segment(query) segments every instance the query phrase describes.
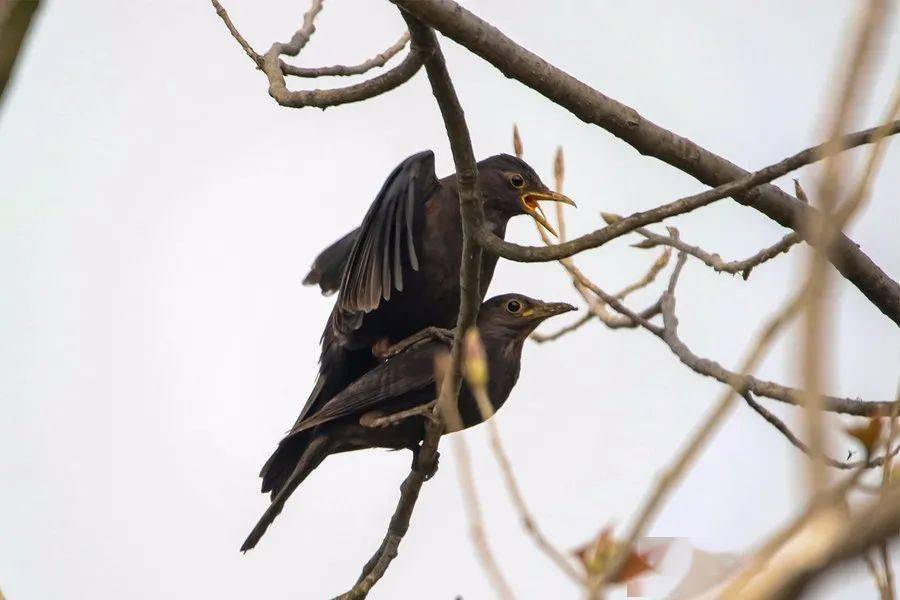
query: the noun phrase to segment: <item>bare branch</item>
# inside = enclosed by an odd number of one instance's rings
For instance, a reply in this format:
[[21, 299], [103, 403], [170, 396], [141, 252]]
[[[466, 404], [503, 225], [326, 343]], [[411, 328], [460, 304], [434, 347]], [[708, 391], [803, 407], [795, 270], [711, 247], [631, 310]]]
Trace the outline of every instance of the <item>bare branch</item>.
[[[608, 97], [517, 44], [496, 28], [451, 0], [392, 0], [447, 36], [492, 64], [506, 76], [516, 79], [569, 111], [582, 120], [600, 126], [644, 154], [657, 158], [711, 186], [720, 186], [728, 181], [736, 183], [748, 177], [748, 173], [727, 160], [676, 134], [644, 118], [635, 110]], [[900, 324], [900, 286], [881, 269], [849, 238], [840, 234], [828, 249], [828, 258], [843, 275], [865, 294], [871, 302], [896, 323]], [[767, 178], [762, 175], [754, 182], [729, 188], [725, 196], [732, 195], [740, 202], [755, 208], [780, 224], [801, 233], [813, 209], [772, 185], [756, 186], [774, 180], [779, 175]], [[615, 230], [597, 232], [551, 249], [525, 248], [502, 243], [500, 239], [480, 231], [485, 249], [512, 260], [527, 261], [555, 260], [604, 243], [622, 232]], [[639, 220], [634, 226], [643, 226], [652, 222]], [[802, 165], [785, 170], [782, 175]], [[896, 130], [900, 123], [891, 125]]]
[[364, 567], [358, 580], [351, 590], [339, 596], [335, 600], [359, 600], [366, 597], [369, 592], [385, 573], [392, 560], [397, 556], [400, 543], [408, 530], [413, 510], [423, 483], [436, 469], [437, 448], [443, 426], [439, 420], [425, 419], [425, 436], [413, 468], [400, 487], [401, 495], [389, 525], [387, 532], [379, 548]]
[[289, 64], [281, 60], [280, 67], [285, 76], [295, 76], [305, 78], [316, 78], [326, 76], [348, 76], [364, 74], [374, 68], [382, 67], [405, 47], [409, 40], [409, 32], [404, 32], [397, 42], [384, 51], [369, 59], [359, 64], [350, 66], [342, 65], [336, 65], [321, 67], [301, 67]]
[[217, 0], [212, 0], [212, 4], [215, 9], [217, 14], [222, 20], [228, 30], [247, 55], [254, 63], [258, 68], [262, 68], [262, 57], [252, 47], [240, 33], [234, 25], [227, 12]]
[[[783, 421], [755, 400], [750, 392], [745, 391], [742, 395], [748, 405], [779, 432], [794, 446], [808, 455], [809, 447], [797, 437]], [[863, 461], [856, 461], [852, 462], [836, 460], [825, 456], [825, 464], [838, 469], [849, 470], [860, 468], [873, 468], [889, 464], [891, 459], [900, 449], [899, 448], [887, 452], [882, 456]]]
[[648, 248], [660, 245], [665, 245], [686, 253], [697, 258], [717, 272], [722, 272], [732, 274], [740, 273], [745, 281], [748, 277], [753, 268], [784, 253], [788, 252], [794, 245], [802, 241], [800, 236], [795, 232], [785, 235], [780, 241], [773, 245], [763, 249], [746, 259], [727, 262], [723, 260], [719, 254], [710, 253], [697, 246], [692, 246], [679, 239], [658, 234], [644, 228], [640, 228], [635, 231], [644, 237], [653, 244], [642, 245], [643, 243], [634, 246], [641, 248]]
[[[275, 42], [264, 55], [259, 55], [238, 31], [225, 10], [217, 0], [212, 0], [212, 4], [228, 29], [254, 63], [265, 73], [269, 82], [269, 95], [281, 106], [296, 108], [309, 107], [323, 108], [365, 100], [390, 91], [409, 80], [421, 67], [426, 56], [421, 49], [413, 44], [408, 55], [399, 65], [382, 74], [357, 84], [333, 89], [319, 89], [292, 91], [287, 88], [285, 74], [314, 77], [319, 75], [340, 74], [353, 74], [353, 70], [366, 71], [380, 63], [384, 64], [389, 56], [382, 62], [380, 56], [353, 67], [335, 66], [309, 70], [288, 65], [279, 56], [297, 56], [315, 31], [314, 19], [321, 9], [323, 0], [312, 0], [311, 8], [304, 16], [303, 23], [287, 43]], [[344, 69], [348, 73], [332, 73]], [[383, 54], [393, 50], [393, 46]]]

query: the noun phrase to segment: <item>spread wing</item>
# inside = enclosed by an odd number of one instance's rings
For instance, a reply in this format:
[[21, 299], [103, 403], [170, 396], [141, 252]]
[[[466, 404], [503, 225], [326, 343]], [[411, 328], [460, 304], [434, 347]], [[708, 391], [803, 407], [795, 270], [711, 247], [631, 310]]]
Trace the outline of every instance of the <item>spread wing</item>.
[[406, 394], [427, 388], [435, 384], [434, 367], [434, 356], [436, 351], [448, 349], [444, 342], [431, 341], [413, 347], [385, 361], [355, 381], [328, 401], [317, 411], [309, 417], [298, 422], [286, 437], [289, 437], [299, 432], [348, 415], [359, 414], [383, 405], [391, 400], [400, 398]]
[[414, 220], [416, 208], [425, 201], [437, 184], [433, 152], [425, 151], [408, 157], [390, 174], [364, 218], [355, 241], [349, 249], [341, 280], [334, 325], [336, 331], [349, 331], [359, 328], [364, 314], [377, 308], [383, 300], [389, 300], [393, 290], [402, 291], [404, 286], [404, 275], [419, 268], [414, 241]]
[[351, 251], [359, 235], [360, 228], [356, 228], [332, 244], [317, 256], [303, 281], [303, 285], [319, 285], [323, 295], [330, 295], [339, 289], [345, 266]]

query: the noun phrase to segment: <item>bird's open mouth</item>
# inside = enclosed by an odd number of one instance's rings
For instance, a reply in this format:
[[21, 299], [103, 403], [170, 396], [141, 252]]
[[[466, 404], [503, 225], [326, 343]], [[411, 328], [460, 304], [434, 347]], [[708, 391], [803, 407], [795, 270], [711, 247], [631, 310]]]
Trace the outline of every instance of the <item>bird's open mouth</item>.
[[538, 192], [530, 191], [523, 194], [520, 199], [524, 211], [531, 216], [534, 220], [555, 237], [558, 237], [558, 233], [549, 222], [538, 201], [551, 201], [576, 206], [575, 202], [566, 196], [560, 193], [551, 191], [543, 192]]

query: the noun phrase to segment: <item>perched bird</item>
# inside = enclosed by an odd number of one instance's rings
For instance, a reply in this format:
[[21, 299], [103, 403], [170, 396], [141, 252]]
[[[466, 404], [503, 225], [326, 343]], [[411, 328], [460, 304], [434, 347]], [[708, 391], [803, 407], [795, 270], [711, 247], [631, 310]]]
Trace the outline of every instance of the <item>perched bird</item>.
[[[324, 293], [338, 292], [335, 304], [322, 335], [318, 378], [297, 422], [314, 415], [336, 394], [381, 361], [383, 350], [426, 328], [449, 328], [455, 325], [459, 308], [459, 269], [463, 247], [456, 175], [438, 179], [434, 171], [434, 153], [425, 150], [406, 159], [390, 174], [358, 228], [345, 235], [318, 256], [303, 283], [319, 285]], [[525, 213], [555, 234], [537, 202], [544, 200], [574, 205], [568, 197], [550, 190], [526, 162], [502, 153], [479, 162], [477, 185], [483, 197], [486, 224], [497, 236], [504, 237], [508, 219]], [[262, 491], [278, 495], [305, 448], [302, 440], [289, 444], [282, 444], [261, 469]], [[483, 299], [496, 266], [497, 256], [484, 252], [481, 265], [480, 292]]]
[[[254, 547], [297, 486], [330, 454], [368, 448], [410, 449], [416, 454], [424, 434], [424, 416], [414, 416], [383, 427], [366, 426], [373, 416], [390, 414], [429, 404], [437, 396], [434, 355], [449, 350], [449, 341], [430, 338], [383, 361], [329, 400], [313, 414], [301, 419], [281, 442], [281, 447], [301, 441], [303, 449], [286, 480], [240, 550], [246, 551]], [[539, 323], [552, 316], [576, 309], [567, 303], [546, 303], [517, 293], [495, 296], [481, 305], [477, 323], [486, 354], [488, 369], [488, 394], [495, 411], [505, 403], [519, 376], [521, 355], [524, 341]], [[468, 386], [464, 383], [459, 396], [458, 408], [464, 429], [482, 422], [482, 416]]]

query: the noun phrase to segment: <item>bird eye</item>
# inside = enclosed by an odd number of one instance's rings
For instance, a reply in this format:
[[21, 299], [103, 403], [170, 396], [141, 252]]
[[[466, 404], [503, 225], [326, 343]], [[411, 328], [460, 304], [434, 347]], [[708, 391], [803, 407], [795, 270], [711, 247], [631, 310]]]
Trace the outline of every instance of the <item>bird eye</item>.
[[516, 300], [510, 300], [506, 306], [507, 310], [511, 313], [517, 313], [521, 310], [522, 306], [520, 302]]
[[514, 187], [518, 189], [524, 187], [525, 181], [523, 177], [519, 174], [515, 174], [510, 175], [509, 180], [510, 184]]

